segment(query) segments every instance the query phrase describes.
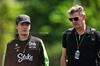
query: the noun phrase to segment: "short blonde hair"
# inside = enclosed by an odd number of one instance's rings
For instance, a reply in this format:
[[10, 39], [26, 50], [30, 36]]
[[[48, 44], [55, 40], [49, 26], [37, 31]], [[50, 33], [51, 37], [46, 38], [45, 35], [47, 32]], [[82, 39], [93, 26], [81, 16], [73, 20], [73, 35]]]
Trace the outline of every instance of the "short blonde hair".
[[74, 6], [70, 9], [68, 11], [69, 16], [70, 15], [76, 12], [79, 12], [79, 15], [81, 15], [85, 14], [84, 8], [83, 7], [79, 5], [76, 5]]

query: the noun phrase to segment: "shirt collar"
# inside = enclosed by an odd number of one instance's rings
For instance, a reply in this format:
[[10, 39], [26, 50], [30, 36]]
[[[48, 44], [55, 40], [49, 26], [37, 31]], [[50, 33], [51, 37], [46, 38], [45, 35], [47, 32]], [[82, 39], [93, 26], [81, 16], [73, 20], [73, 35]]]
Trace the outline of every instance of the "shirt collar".
[[[91, 28], [90, 27], [86, 25], [86, 29], [84, 34], [90, 34], [91, 30]], [[76, 30], [75, 29], [74, 27], [74, 32], [75, 30], [77, 35], [78, 34]]]
[[[16, 40], [17, 38], [19, 41], [19, 36], [17, 32], [16, 36]], [[31, 35], [31, 33], [30, 33], [28, 38], [26, 39], [30, 39]]]
[[91, 28], [88, 26], [86, 26], [86, 28], [85, 33], [88, 34], [91, 32]]

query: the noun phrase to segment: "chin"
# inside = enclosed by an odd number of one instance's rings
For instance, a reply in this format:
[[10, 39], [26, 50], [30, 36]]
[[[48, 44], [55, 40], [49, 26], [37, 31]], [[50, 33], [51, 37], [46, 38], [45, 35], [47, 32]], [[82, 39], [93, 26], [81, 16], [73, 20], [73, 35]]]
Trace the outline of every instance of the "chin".
[[78, 29], [80, 27], [78, 26], [74, 26], [75, 29]]
[[27, 33], [23, 33], [20, 35], [26, 36], [29, 34]]
[[29, 34], [22, 34], [22, 36], [27, 36]]
[[79, 27], [74, 27], [76, 29]]

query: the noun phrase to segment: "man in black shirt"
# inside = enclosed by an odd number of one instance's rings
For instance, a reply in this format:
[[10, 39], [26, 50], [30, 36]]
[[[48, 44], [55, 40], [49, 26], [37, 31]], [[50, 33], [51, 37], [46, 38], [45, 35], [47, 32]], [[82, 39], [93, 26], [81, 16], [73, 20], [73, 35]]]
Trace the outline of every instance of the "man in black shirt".
[[[96, 66], [96, 60], [95, 62], [96, 58], [96, 52], [99, 52], [100, 54], [100, 33], [96, 30], [90, 27], [85, 24], [85, 16], [86, 18], [85, 12], [83, 7], [78, 5], [76, 5], [72, 7], [68, 12], [68, 13], [70, 16], [69, 20], [72, 22], [73, 26], [73, 28], [70, 28], [65, 31], [63, 35], [63, 39], [62, 41], [63, 51], [61, 59], [61, 66]], [[92, 33], [93, 31], [94, 37], [94, 38], [91, 37]], [[96, 42], [93, 42], [94, 41]]]
[[17, 33], [16, 38], [8, 43], [6, 49], [4, 53], [3, 59], [2, 66], [49, 66], [49, 61], [44, 45], [41, 39], [38, 38], [33, 36], [30, 34], [29, 33], [31, 25], [30, 17], [27, 15], [21, 14], [23, 15], [19, 15], [16, 20], [16, 28], [18, 31], [18, 35]]

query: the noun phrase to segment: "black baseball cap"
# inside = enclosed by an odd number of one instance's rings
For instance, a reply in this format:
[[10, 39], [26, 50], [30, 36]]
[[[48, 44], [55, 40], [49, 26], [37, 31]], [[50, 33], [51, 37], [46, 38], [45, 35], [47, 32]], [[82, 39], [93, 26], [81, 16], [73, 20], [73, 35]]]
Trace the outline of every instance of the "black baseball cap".
[[23, 15], [19, 15], [16, 20], [16, 25], [18, 25], [18, 23], [22, 23], [27, 22], [30, 24], [31, 24], [30, 17], [28, 15], [22, 14]]

